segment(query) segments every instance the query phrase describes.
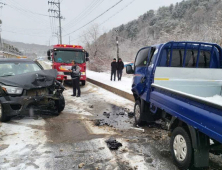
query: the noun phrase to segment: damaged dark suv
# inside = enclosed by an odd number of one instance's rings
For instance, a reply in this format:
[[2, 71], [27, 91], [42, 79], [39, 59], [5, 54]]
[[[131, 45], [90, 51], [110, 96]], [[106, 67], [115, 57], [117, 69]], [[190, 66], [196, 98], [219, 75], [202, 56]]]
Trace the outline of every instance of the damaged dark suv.
[[56, 80], [57, 74], [57, 70], [44, 70], [41, 65], [36, 62], [30, 60], [22, 59], [0, 59], [0, 119], [2, 122], [6, 122], [10, 120], [12, 116], [31, 114], [32, 116], [36, 113], [42, 113], [46, 112], [54, 115], [58, 115], [65, 107], [65, 100], [62, 94], [65, 88], [61, 83]]

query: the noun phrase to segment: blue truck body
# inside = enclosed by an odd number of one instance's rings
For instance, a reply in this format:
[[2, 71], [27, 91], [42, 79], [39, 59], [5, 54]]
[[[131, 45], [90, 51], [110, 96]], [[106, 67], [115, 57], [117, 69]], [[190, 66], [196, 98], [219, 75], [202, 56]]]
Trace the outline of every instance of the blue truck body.
[[[220, 72], [222, 76], [222, 50], [220, 46], [216, 44], [200, 42], [170, 42], [163, 44], [155, 45], [143, 48], [138, 51], [135, 61], [134, 69], [129, 67], [127, 69], [128, 73], [134, 74], [132, 89], [133, 94], [136, 101], [141, 104], [141, 113], [140, 120], [150, 119], [150, 116], [146, 115], [150, 114], [158, 119], [163, 118], [163, 115], [169, 115], [168, 126], [173, 132], [172, 125], [176, 120], [187, 127], [192, 128], [195, 134], [200, 133], [210, 140], [211, 139], [220, 145], [222, 142], [222, 103], [206, 100], [206, 97], [213, 97], [213, 95], [221, 96], [222, 90], [222, 80], [220, 77]], [[167, 71], [172, 72], [171, 78], [165, 77], [156, 77], [156, 72], [159, 68], [161, 75], [171, 75]], [[191, 131], [189, 131], [194, 149], [197, 149], [194, 137]], [[204, 163], [201, 165], [198, 161], [196, 157], [196, 167], [208, 166]], [[195, 74], [201, 74], [201, 79], [196, 81]], [[176, 77], [176, 73], [173, 73], [178, 71], [184, 73]], [[211, 75], [207, 75], [206, 73], [212, 74], [215, 78], [211, 80]], [[210, 151], [210, 142], [206, 141]], [[144, 108], [148, 106], [149, 112]], [[206, 146], [202, 144], [199, 148]], [[169, 81], [172, 78], [176, 80]]]

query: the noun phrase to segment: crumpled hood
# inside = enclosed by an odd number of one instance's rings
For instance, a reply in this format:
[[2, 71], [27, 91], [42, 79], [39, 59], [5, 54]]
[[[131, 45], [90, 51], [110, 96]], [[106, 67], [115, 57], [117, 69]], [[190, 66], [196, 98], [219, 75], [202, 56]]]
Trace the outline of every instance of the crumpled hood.
[[50, 86], [55, 82], [57, 75], [57, 70], [53, 69], [49, 70], [44, 70], [33, 72], [23, 74], [12, 76], [4, 77], [0, 77], [0, 83], [9, 86], [13, 86], [20, 87], [26, 90], [32, 89], [35, 88], [49, 87]]

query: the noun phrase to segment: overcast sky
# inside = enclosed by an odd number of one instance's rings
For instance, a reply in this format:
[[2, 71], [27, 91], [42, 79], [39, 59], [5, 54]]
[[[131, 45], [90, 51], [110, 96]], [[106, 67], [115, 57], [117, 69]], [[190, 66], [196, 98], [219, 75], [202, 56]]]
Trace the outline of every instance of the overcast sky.
[[[47, 0], [0, 0], [2, 2], [6, 4], [2, 9], [0, 15], [3, 23], [2, 26], [2, 38], [10, 40], [20, 42], [41, 44], [45, 45], [58, 43], [58, 39], [55, 34], [58, 30], [58, 19], [50, 19], [48, 9], [54, 6], [49, 5]], [[61, 0], [61, 10], [62, 16], [66, 19], [62, 20], [63, 44], [69, 44], [69, 34], [70, 34], [71, 44], [80, 44], [83, 31], [90, 27], [91, 24], [71, 34], [70, 33], [82, 27], [83, 26], [120, 1], [120, 0]], [[155, 10], [162, 6], [167, 6], [182, 0], [122, 0], [119, 4], [97, 19], [93, 23], [99, 24], [102, 32], [108, 31], [114, 27], [124, 24], [138, 17], [151, 9]], [[59, 0], [49, 0], [57, 2]]]

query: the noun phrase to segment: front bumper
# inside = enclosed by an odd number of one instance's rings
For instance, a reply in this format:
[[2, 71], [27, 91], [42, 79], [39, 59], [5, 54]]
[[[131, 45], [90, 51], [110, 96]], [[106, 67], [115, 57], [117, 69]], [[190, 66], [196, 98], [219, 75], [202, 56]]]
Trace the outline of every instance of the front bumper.
[[[69, 75], [57, 75], [57, 80], [59, 81], [61, 81], [66, 80], [64, 81], [68, 80], [72, 80], [71, 76]], [[86, 80], [86, 75], [81, 75], [80, 80]]]
[[56, 111], [53, 104], [56, 100], [59, 100], [59, 98], [52, 94], [53, 95], [35, 96], [22, 96], [14, 97], [8, 96], [0, 97], [0, 101], [2, 108], [2, 109], [7, 116], [12, 116], [29, 114], [31, 109], [35, 111], [46, 112], [54, 112]]

